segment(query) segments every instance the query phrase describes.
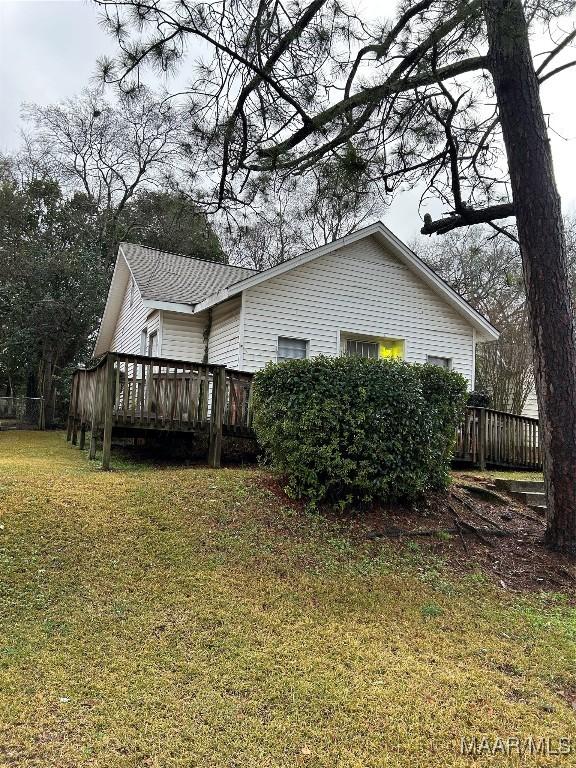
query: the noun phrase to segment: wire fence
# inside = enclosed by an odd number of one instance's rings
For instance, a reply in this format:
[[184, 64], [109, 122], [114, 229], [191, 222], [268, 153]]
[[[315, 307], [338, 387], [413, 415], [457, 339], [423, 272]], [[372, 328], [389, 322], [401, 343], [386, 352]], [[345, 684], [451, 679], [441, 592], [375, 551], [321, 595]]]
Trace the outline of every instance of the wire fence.
[[0, 429], [36, 429], [43, 428], [45, 420], [44, 406], [44, 402], [43, 398], [19, 397], [0, 397]]

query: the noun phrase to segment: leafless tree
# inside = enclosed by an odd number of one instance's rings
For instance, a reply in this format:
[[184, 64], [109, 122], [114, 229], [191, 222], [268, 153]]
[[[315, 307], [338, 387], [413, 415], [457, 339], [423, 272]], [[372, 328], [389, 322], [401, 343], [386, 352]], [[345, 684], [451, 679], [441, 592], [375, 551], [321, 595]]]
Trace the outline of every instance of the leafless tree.
[[418, 254], [462, 296], [501, 331], [499, 341], [479, 344], [476, 355], [476, 377], [475, 388], [490, 393], [492, 407], [521, 414], [533, 384], [533, 367], [520, 253], [517, 244], [494, 234], [490, 227], [476, 227], [470, 229], [456, 230], [439, 239], [414, 243]]
[[[336, 0], [285, 3], [244, 0], [205, 2], [183, 0], [171, 6], [161, 0], [98, 0], [121, 49], [117, 62], [102, 61], [103, 77], [131, 90], [137, 85], [139, 69], [150, 61], [164, 71], [176, 66], [192, 38], [209, 47], [211, 57], [198, 68], [189, 103], [191, 138], [205, 149], [199, 157], [208, 176], [214, 175], [217, 203], [244, 203], [254, 173], [301, 174], [327, 157], [358, 169], [392, 193], [400, 184], [424, 182], [428, 193], [444, 203], [448, 214], [436, 221], [426, 214], [422, 232], [429, 235], [484, 222], [501, 231], [501, 220], [515, 216], [522, 258], [543, 439], [548, 508], [547, 539], [551, 545], [576, 553], [576, 350], [561, 207], [554, 177], [546, 121], [540, 101], [540, 86], [551, 77], [576, 65], [571, 48], [576, 38], [573, 16], [559, 17], [574, 11], [574, 0], [402, 0], [393, 21], [371, 25]], [[551, 31], [551, 47], [533, 63], [528, 27], [541, 24]]]
[[108, 261], [113, 260], [122, 213], [137, 191], [154, 185], [163, 176], [169, 176], [177, 165], [182, 139], [181, 122], [178, 112], [170, 102], [159, 99], [144, 92], [120, 96], [120, 103], [113, 104], [103, 99], [98, 91], [86, 91], [81, 96], [59, 104], [47, 106], [27, 105], [24, 109], [24, 116], [33, 128], [27, 137], [29, 158], [37, 158], [70, 191], [81, 190], [101, 214], [101, 240], [104, 258]]
[[290, 176], [286, 178], [264, 177], [261, 189], [249, 204], [231, 215], [224, 212], [223, 238], [230, 258], [235, 263], [261, 270], [282, 262], [299, 254], [333, 241], [381, 217], [386, 202], [365, 179], [352, 178], [338, 163], [323, 163], [303, 176]]

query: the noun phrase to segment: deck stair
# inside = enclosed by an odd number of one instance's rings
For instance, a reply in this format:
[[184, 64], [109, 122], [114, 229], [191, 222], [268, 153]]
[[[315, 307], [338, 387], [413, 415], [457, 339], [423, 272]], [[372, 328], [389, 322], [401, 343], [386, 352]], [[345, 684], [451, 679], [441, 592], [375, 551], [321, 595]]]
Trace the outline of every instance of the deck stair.
[[531, 508], [543, 514], [546, 512], [546, 499], [544, 485], [544, 481], [516, 480], [510, 480], [502, 478], [495, 478], [495, 484], [498, 489], [505, 491], [514, 498]]

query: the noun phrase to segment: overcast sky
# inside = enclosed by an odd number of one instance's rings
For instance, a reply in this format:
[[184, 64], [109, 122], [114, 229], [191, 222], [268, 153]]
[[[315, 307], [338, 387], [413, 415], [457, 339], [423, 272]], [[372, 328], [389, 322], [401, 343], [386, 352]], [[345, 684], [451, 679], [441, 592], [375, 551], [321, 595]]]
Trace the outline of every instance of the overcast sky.
[[[18, 148], [21, 128], [20, 109], [22, 103], [34, 102], [45, 105], [72, 97], [88, 85], [94, 74], [96, 58], [105, 53], [114, 54], [115, 42], [99, 28], [97, 7], [88, 0], [0, 0], [0, 151], [8, 152]], [[576, 69], [570, 69], [542, 85], [542, 97], [553, 131], [551, 137], [556, 173], [565, 212], [576, 212]], [[420, 225], [417, 208], [419, 196], [416, 192], [405, 192], [394, 204], [385, 217], [386, 224], [402, 238], [412, 240]], [[364, 0], [364, 4], [378, 9], [377, 14], [388, 14], [393, 10], [396, 0]]]

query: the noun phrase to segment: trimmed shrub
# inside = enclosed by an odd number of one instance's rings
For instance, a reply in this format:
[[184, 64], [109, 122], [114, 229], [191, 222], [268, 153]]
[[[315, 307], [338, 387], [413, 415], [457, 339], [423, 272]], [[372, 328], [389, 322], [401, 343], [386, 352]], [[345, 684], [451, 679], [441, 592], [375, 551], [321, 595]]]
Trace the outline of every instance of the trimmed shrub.
[[375, 500], [412, 499], [428, 488], [438, 488], [447, 485], [451, 448], [466, 394], [466, 382], [462, 376], [430, 365], [422, 366], [391, 360], [376, 360], [348, 357], [319, 357], [268, 365], [254, 376], [254, 427], [259, 443], [273, 467], [288, 477], [288, 492], [298, 498], [305, 498], [313, 504], [324, 501], [346, 504]]
[[491, 400], [490, 394], [487, 392], [474, 390], [468, 394], [467, 405], [471, 407], [476, 407], [489, 408]]
[[430, 488], [439, 489], [447, 487], [449, 480], [449, 472], [456, 440], [456, 430], [463, 418], [467, 397], [467, 382], [461, 374], [435, 365], [418, 365], [423, 395], [432, 424], [432, 441], [430, 446], [428, 479]]

